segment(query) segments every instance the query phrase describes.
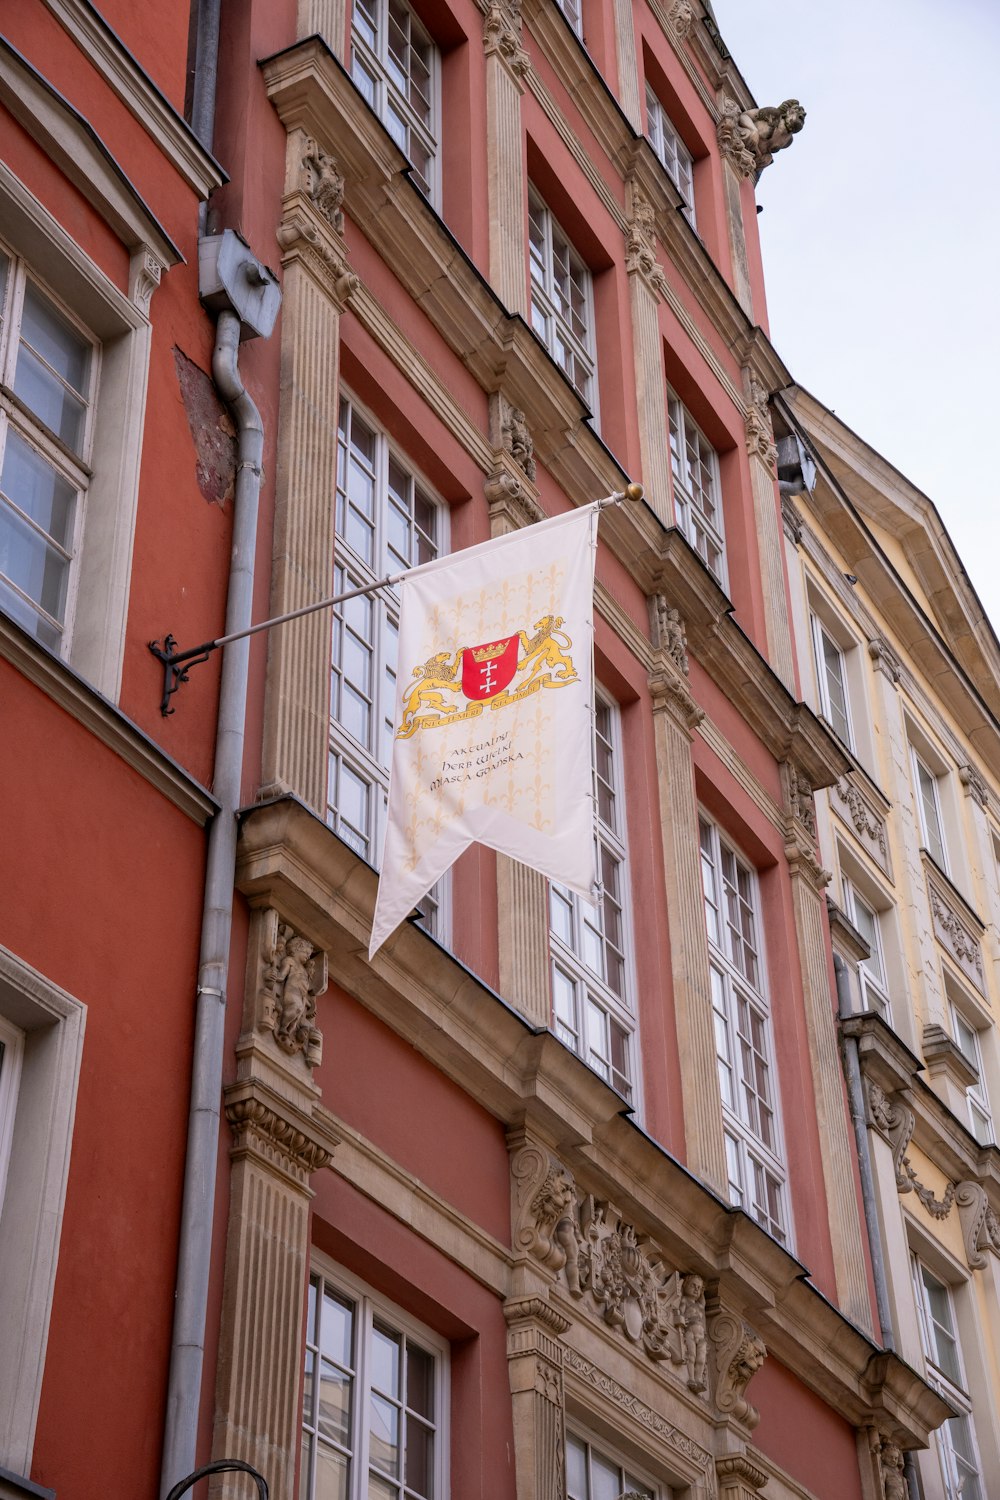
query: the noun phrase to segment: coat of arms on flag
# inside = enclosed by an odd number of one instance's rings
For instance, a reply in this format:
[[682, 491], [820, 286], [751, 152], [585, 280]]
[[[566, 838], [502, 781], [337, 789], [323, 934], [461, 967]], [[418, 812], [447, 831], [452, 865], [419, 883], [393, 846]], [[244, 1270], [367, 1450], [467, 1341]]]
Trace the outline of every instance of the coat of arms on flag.
[[592, 783], [593, 630], [592, 607], [597, 508], [590, 506], [415, 568], [401, 581], [398, 690], [385, 841], [370, 956], [469, 844], [478, 841], [520, 860], [592, 900], [595, 883]]

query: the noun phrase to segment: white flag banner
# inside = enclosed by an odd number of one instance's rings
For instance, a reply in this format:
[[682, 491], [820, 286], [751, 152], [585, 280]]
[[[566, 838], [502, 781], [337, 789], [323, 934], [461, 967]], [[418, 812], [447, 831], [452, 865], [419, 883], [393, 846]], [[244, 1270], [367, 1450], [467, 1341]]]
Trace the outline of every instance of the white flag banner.
[[468, 846], [474, 840], [523, 862], [592, 901], [596, 882], [592, 770], [593, 590], [599, 506], [591, 505], [422, 565], [408, 573], [401, 582], [396, 713], [385, 840], [369, 958]]

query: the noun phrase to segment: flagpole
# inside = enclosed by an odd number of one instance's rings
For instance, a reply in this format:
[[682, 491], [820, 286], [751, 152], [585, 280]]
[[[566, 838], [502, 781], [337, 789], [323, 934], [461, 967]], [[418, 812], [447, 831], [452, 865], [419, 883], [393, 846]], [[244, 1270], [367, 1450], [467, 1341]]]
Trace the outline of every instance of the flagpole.
[[[162, 715], [167, 716], [175, 711], [169, 701], [182, 682], [187, 682], [190, 667], [205, 662], [214, 651], [234, 642], [326, 608], [332, 608], [353, 598], [371, 594], [401, 582], [420, 564], [393, 575], [388, 575], [371, 583], [331, 596], [183, 651], [175, 651], [176, 641], [172, 634], [165, 636], [162, 648], [157, 640], [148, 642], [148, 649], [164, 664], [164, 689], [160, 707]], [[643, 497], [643, 487], [631, 482], [621, 491], [591, 502], [595, 512], [628, 501], [636, 504]]]

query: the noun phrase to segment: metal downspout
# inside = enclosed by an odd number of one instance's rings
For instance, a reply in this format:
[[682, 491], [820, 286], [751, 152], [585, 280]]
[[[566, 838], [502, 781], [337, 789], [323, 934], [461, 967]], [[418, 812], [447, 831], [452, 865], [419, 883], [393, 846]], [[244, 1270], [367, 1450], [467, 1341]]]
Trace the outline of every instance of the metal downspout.
[[[224, 1049], [225, 998], [227, 986], [244, 739], [250, 641], [247, 637], [226, 647], [222, 660], [213, 790], [220, 805], [209, 834], [196, 1009], [194, 1052], [175, 1310], [167, 1398], [162, 1475], [162, 1494], [195, 1468], [214, 1215]], [[250, 626], [264, 431], [258, 409], [244, 387], [237, 367], [241, 322], [235, 311], [220, 312], [212, 368], [216, 384], [236, 420], [238, 439], [231, 566], [226, 617], [226, 634]]]

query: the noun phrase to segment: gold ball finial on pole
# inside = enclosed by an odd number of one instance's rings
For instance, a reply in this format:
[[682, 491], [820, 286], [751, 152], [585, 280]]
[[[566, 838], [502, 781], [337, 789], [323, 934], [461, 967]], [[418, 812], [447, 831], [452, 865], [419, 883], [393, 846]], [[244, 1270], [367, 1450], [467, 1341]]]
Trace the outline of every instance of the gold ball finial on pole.
[[630, 501], [634, 503], [640, 501], [643, 497], [643, 485], [636, 483], [629, 483], [625, 488], [625, 497]]

